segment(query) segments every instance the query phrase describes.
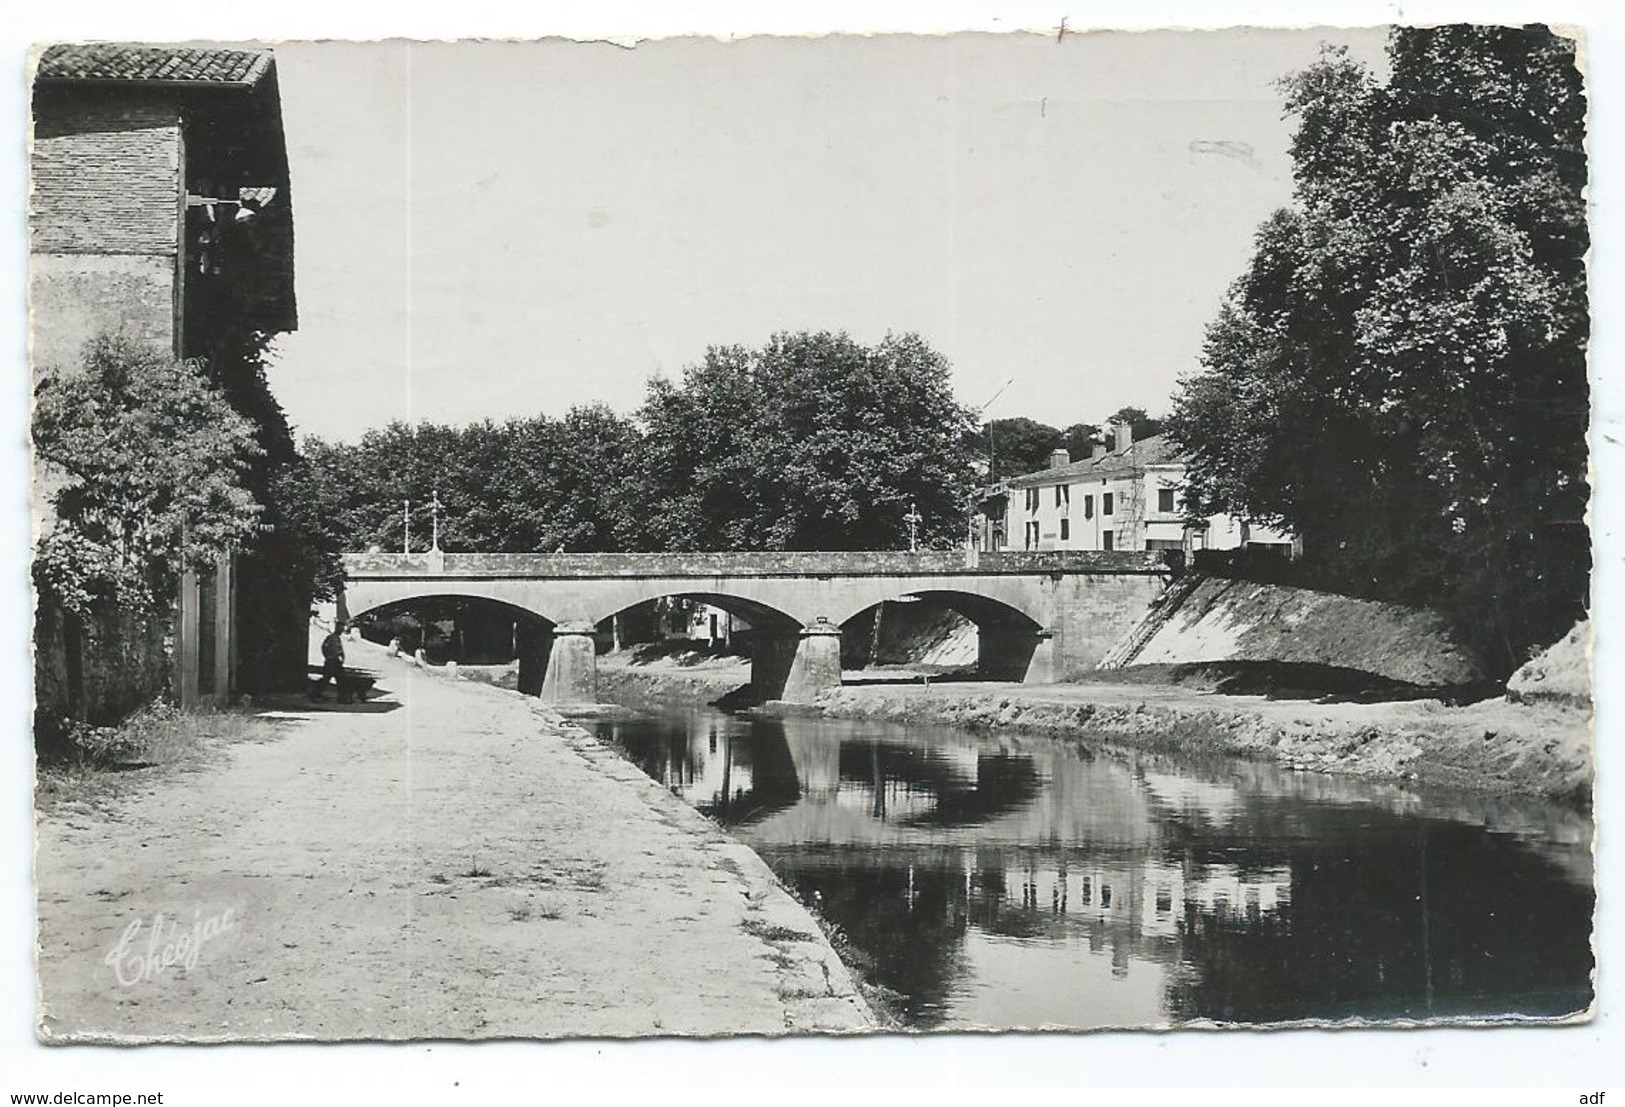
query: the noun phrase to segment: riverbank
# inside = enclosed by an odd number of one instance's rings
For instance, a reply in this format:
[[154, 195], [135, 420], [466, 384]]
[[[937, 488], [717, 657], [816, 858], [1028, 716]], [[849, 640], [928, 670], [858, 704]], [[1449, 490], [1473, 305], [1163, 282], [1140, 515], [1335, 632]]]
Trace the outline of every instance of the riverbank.
[[727, 655], [715, 656], [691, 655], [642, 660], [631, 650], [600, 655], [597, 668], [600, 698], [615, 702], [655, 702], [710, 703], [748, 684], [751, 680], [751, 662], [749, 658]]
[[379, 694], [361, 705], [311, 704], [299, 697], [257, 705], [251, 715], [275, 726], [274, 739], [225, 747], [218, 759], [184, 772], [146, 770], [102, 810], [63, 806], [37, 814], [39, 1034], [47, 1042], [540, 1038], [853, 1032], [879, 1025], [818, 925], [752, 852], [586, 733], [528, 698], [460, 680], [360, 647], [355, 661], [379, 673]]
[[[769, 714], [823, 713], [831, 716], [962, 727], [979, 731], [1006, 730], [1070, 739], [1097, 735], [1150, 748], [1272, 759], [1292, 768], [1546, 798], [1586, 811], [1590, 806], [1595, 754], [1591, 711], [1579, 704], [1549, 698], [1519, 703], [1498, 697], [1458, 707], [1427, 699], [1340, 702], [1222, 693], [1207, 687], [1135, 679], [1139, 670], [1114, 671], [1110, 680], [1049, 686], [962, 681], [878, 683], [896, 673], [848, 672], [848, 684], [811, 707], [770, 703], [757, 709]], [[749, 661], [741, 658], [712, 658], [685, 664], [667, 658], [637, 665], [621, 655], [600, 658], [599, 678], [603, 698], [631, 702], [712, 702], [750, 681]], [[853, 685], [870, 675], [877, 684]]]
[[1291, 768], [1549, 798], [1584, 809], [1590, 807], [1594, 754], [1590, 711], [1560, 704], [1518, 704], [1499, 699], [1451, 708], [1434, 701], [1330, 703], [1208, 693], [1170, 686], [1097, 683], [1030, 685], [993, 683], [841, 687], [812, 708], [768, 703], [761, 709], [770, 713], [816, 712], [834, 716], [1042, 734], [1061, 739], [1086, 739], [1092, 735], [1175, 752], [1216, 753], [1275, 760]]

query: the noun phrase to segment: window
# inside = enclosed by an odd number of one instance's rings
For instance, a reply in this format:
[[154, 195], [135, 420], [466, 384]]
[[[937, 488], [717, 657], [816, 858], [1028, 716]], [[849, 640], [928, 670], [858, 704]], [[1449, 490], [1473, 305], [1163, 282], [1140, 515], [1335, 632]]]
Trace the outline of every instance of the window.
[[1102, 493], [1102, 515], [1108, 517], [1112, 516], [1114, 511], [1114, 494], [1110, 492]]
[[1094, 499], [1093, 495], [1086, 495], [1084, 498], [1084, 518], [1087, 520], [1094, 518]]
[[1069, 519], [1062, 517], [1059, 523], [1059, 537], [1061, 541], [1065, 541], [1069, 539]]
[[1114, 551], [1114, 536], [1113, 532], [1108, 530], [1102, 533], [1102, 549], [1106, 551]]
[[1034, 512], [1038, 510], [1039, 504], [1039, 489], [1035, 487], [1027, 489], [1024, 494], [1025, 498], [1026, 509], [1030, 512]]
[[1171, 488], [1158, 488], [1158, 511], [1164, 513], [1171, 513], [1176, 510], [1175, 491]]
[[1070, 485], [1057, 485], [1055, 488], [1055, 507], [1060, 508], [1069, 507], [1069, 495]]

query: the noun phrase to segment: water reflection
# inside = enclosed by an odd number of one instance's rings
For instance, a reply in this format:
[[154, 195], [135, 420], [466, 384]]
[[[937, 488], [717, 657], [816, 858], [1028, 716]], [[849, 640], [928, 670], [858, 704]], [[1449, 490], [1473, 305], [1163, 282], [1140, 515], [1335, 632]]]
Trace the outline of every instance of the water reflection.
[[1591, 1001], [1589, 823], [1560, 808], [1359, 783], [1224, 759], [1196, 762], [1112, 749], [1074, 750], [1053, 742], [825, 719], [747, 720], [712, 712], [666, 708], [661, 716], [600, 724], [651, 776], [728, 826], [847, 934], [871, 980], [892, 991], [904, 1019], [914, 1026], [1079, 1027], [1221, 1021], [1566, 1014]]

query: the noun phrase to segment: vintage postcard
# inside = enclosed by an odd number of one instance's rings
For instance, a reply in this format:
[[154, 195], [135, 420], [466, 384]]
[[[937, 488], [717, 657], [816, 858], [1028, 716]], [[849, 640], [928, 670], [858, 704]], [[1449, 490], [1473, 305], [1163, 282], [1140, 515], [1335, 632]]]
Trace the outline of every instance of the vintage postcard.
[[1579, 32], [1546, 25], [1405, 27], [532, 41], [40, 42], [29, 62], [38, 1037], [49, 1043], [646, 1037], [1586, 1022], [1594, 1013], [1587, 93]]

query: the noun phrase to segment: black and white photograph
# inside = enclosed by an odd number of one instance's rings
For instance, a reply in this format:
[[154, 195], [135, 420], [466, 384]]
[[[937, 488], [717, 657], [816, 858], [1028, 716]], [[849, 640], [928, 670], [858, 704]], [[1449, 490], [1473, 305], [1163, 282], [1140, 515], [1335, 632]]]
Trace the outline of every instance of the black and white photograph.
[[865, 1037], [1214, 1043], [1290, 1051], [1296, 1034], [1526, 1036], [1583, 1053], [1599, 1019], [1597, 718], [1594, 708], [1595, 424], [1592, 83], [1586, 29], [1554, 19], [1112, 30], [1058, 14], [1054, 25], [925, 33], [628, 37], [38, 38], [26, 56], [27, 546], [31, 680], [31, 943], [33, 1048], [71, 1056], [109, 1045], [607, 1040], [816, 1039], [828, 1064]]

